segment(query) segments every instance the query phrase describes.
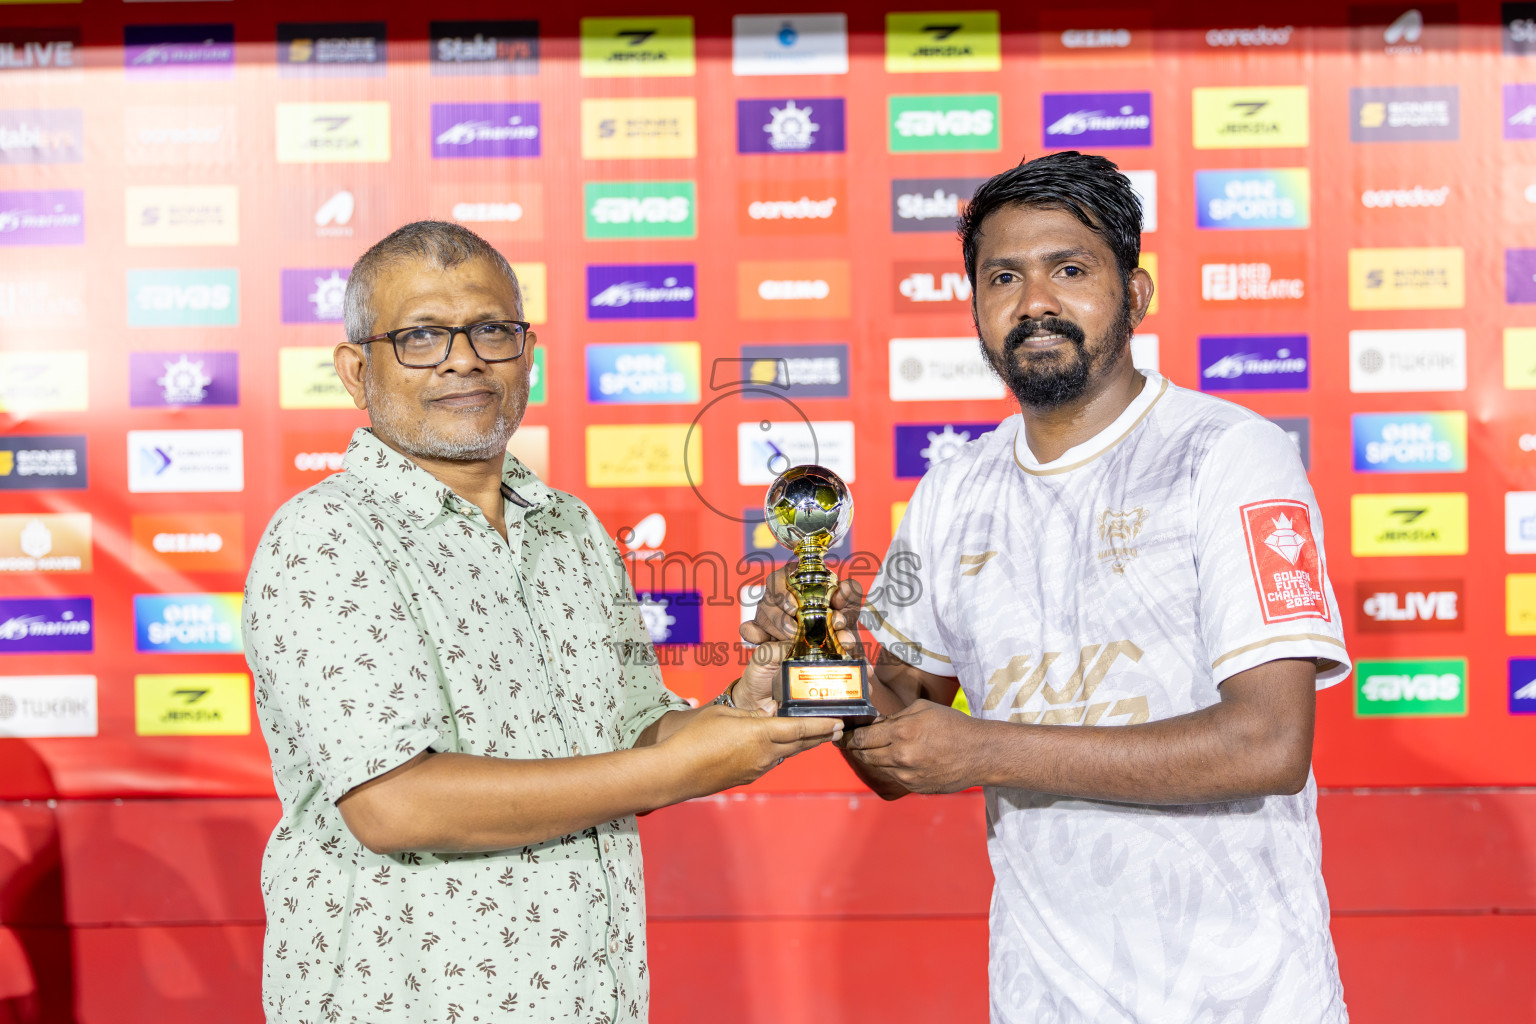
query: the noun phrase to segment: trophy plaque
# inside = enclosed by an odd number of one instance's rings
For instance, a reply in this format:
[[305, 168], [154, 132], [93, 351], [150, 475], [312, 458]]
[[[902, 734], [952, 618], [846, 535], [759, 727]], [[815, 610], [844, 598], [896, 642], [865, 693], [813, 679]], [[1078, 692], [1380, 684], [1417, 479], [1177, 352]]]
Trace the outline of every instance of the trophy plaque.
[[780, 717], [838, 717], [850, 726], [867, 725], [879, 714], [870, 701], [866, 662], [848, 656], [832, 628], [829, 602], [839, 582], [836, 576], [825, 564], [823, 554], [845, 536], [853, 518], [853, 501], [846, 485], [833, 471], [814, 464], [789, 468], [771, 484], [764, 503], [765, 522], [778, 542], [793, 551], [798, 559], [786, 582], [796, 605], [796, 631], [788, 658], [782, 663], [774, 694]]

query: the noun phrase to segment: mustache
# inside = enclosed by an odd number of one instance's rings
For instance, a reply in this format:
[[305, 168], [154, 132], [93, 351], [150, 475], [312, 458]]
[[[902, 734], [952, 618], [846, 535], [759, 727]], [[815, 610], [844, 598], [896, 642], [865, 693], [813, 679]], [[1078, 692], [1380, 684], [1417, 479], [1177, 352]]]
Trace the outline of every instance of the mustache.
[[447, 388], [438, 391], [423, 393], [420, 397], [420, 401], [427, 402], [454, 397], [480, 391], [487, 391], [499, 398], [504, 397], [504, 391], [498, 383], [491, 381], [483, 381], [467, 387]]
[[1004, 341], [1004, 350], [1010, 353], [1032, 337], [1055, 334], [1062, 336], [1080, 347], [1086, 343], [1086, 334], [1079, 326], [1070, 321], [1055, 317], [1047, 317], [1040, 320], [1024, 320], [1015, 325], [1009, 332]]

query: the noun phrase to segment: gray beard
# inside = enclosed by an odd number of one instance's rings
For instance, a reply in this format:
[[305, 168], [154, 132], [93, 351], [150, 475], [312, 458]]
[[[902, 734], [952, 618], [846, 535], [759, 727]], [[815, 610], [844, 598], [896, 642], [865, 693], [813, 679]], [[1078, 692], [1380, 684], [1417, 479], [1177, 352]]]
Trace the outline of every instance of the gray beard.
[[365, 374], [363, 383], [371, 424], [376, 433], [381, 433], [405, 454], [444, 461], [485, 461], [505, 454], [507, 443], [519, 425], [526, 409], [526, 401], [517, 409], [514, 418], [501, 411], [491, 428], [485, 434], [453, 437], [428, 432], [422, 422], [412, 420], [410, 413], [392, 392], [373, 391]]

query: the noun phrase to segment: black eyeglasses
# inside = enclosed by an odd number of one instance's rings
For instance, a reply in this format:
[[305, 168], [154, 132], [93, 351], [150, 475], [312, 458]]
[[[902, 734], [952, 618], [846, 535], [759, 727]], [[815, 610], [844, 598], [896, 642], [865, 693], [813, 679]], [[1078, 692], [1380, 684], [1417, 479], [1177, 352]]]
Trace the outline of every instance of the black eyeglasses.
[[491, 320], [458, 327], [423, 325], [404, 327], [359, 340], [355, 344], [367, 344], [386, 340], [392, 343], [398, 362], [408, 368], [432, 368], [448, 359], [454, 336], [460, 333], [465, 335], [473, 351], [483, 362], [492, 363], [513, 360], [523, 355], [530, 323], [512, 320]]

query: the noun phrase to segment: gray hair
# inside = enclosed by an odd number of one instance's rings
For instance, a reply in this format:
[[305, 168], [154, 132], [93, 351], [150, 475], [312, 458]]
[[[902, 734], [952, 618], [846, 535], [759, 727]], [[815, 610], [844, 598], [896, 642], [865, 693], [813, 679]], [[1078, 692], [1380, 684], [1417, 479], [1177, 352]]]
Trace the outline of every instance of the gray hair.
[[423, 220], [404, 225], [368, 249], [354, 264], [346, 284], [344, 300], [344, 319], [347, 339], [355, 341], [372, 335], [375, 317], [372, 305], [373, 290], [379, 273], [386, 267], [402, 263], [420, 261], [439, 269], [450, 269], [469, 261], [479, 259], [488, 260], [503, 273], [512, 286], [516, 301], [517, 317], [522, 318], [523, 295], [516, 275], [506, 258], [494, 247], [469, 229], [451, 222]]

